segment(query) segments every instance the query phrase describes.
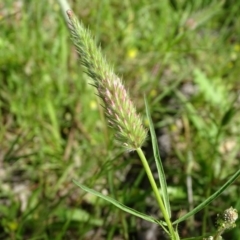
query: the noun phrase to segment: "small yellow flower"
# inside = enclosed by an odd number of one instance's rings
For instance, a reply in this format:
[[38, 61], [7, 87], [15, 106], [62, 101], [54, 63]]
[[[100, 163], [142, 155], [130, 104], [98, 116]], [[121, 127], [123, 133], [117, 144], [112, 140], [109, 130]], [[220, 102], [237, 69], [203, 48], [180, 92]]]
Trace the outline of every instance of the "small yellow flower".
[[234, 47], [234, 51], [239, 52], [240, 52], [240, 44], [235, 44]]
[[10, 231], [16, 231], [18, 228], [18, 223], [15, 221], [10, 221], [12, 222], [8, 222], [7, 226]]
[[94, 100], [90, 101], [90, 109], [92, 110], [96, 110], [97, 109], [97, 105], [96, 101], [92, 101]]
[[153, 97], [155, 97], [157, 95], [157, 91], [154, 89], [153, 88], [150, 92], [150, 96]]
[[128, 58], [133, 59], [137, 56], [138, 50], [136, 48], [132, 48], [128, 50], [127, 54]]

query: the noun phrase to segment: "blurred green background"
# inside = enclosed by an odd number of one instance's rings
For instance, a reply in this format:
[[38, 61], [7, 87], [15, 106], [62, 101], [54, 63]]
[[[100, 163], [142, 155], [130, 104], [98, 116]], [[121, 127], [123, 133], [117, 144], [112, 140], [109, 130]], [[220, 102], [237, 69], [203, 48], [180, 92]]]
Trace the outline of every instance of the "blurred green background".
[[[71, 182], [73, 178], [103, 193], [114, 197], [126, 205], [153, 216], [161, 216], [151, 192], [148, 181], [141, 167], [141, 163], [135, 153], [126, 153], [114, 140], [114, 133], [109, 127], [99, 100], [89, 78], [85, 74], [71, 41], [67, 26], [57, 0], [6, 0], [0, 2], [0, 239], [7, 240], [57, 240], [144, 239], [148, 240], [165, 239], [161, 229], [122, 212], [104, 201], [82, 191]], [[219, 188], [239, 168], [240, 152], [240, 116], [239, 112], [240, 102], [240, 30], [240, 1], [198, 0], [161, 0], [157, 1], [149, 0], [71, 0], [69, 4], [77, 16], [90, 30], [117, 74], [123, 77], [124, 82], [146, 125], [143, 95], [147, 96], [156, 130], [168, 184], [174, 219], [190, 210]], [[215, 216], [231, 206], [240, 210], [240, 180], [238, 180], [215, 201], [188, 221], [179, 225], [179, 234], [184, 238], [204, 235], [215, 231]], [[239, 222], [237, 228], [225, 234], [224, 239], [238, 240], [240, 235]], [[144, 147], [150, 164], [153, 163], [151, 145], [149, 138]], [[152, 164], [152, 171], [157, 171]]]

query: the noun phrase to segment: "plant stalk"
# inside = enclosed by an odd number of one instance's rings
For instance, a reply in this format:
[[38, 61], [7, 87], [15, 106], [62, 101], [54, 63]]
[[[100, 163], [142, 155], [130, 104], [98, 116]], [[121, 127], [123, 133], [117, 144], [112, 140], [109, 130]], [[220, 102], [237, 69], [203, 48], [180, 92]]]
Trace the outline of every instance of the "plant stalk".
[[160, 209], [162, 213], [167, 225], [169, 230], [169, 234], [172, 240], [178, 240], [180, 239], [177, 232], [175, 232], [171, 222], [169, 218], [165, 207], [162, 199], [155, 181], [152, 174], [151, 170], [144, 154], [141, 148], [137, 148], [136, 150], [141, 160], [143, 165], [146, 172], [152, 188], [157, 201]]

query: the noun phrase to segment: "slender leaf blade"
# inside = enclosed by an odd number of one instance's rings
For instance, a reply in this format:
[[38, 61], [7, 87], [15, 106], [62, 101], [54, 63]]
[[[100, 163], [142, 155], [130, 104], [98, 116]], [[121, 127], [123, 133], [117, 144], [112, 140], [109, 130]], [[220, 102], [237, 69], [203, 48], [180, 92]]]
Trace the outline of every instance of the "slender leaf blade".
[[152, 217], [140, 212], [129, 207], [108, 196], [102, 194], [93, 189], [89, 188], [73, 179], [73, 182], [79, 187], [85, 191], [90, 193], [103, 199], [109, 202], [117, 207], [122, 210], [133, 215], [143, 219], [147, 221], [161, 225], [164, 229], [165, 227], [163, 226], [167, 224], [166, 223], [162, 221], [160, 221]]
[[185, 220], [191, 216], [195, 214], [201, 210], [207, 205], [217, 198], [222, 192], [238, 178], [240, 174], [240, 169], [222, 186], [222, 187], [208, 198], [205, 201], [198, 205], [198, 206], [188, 213], [181, 217], [172, 224], [177, 224]]
[[169, 199], [167, 189], [166, 177], [165, 176], [163, 167], [160, 155], [158, 146], [158, 142], [156, 136], [153, 124], [151, 117], [149, 107], [146, 98], [145, 99], [145, 104], [147, 116], [149, 124], [151, 137], [154, 156], [154, 158], [156, 163], [159, 179], [160, 184], [162, 192], [163, 199], [166, 210], [168, 214], [168, 217], [171, 218], [171, 211]]

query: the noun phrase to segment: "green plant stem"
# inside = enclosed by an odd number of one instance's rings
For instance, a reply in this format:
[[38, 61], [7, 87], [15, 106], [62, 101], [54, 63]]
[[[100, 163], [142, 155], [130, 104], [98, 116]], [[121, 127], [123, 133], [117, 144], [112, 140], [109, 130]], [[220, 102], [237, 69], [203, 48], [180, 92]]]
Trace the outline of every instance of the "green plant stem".
[[152, 174], [151, 170], [144, 154], [141, 148], [137, 148], [136, 150], [141, 160], [148, 177], [149, 180], [154, 193], [160, 209], [162, 213], [168, 227], [170, 236], [172, 240], [178, 240], [180, 239], [177, 232], [175, 232], [171, 222], [169, 218], [166, 210], [162, 199], [155, 181]]

